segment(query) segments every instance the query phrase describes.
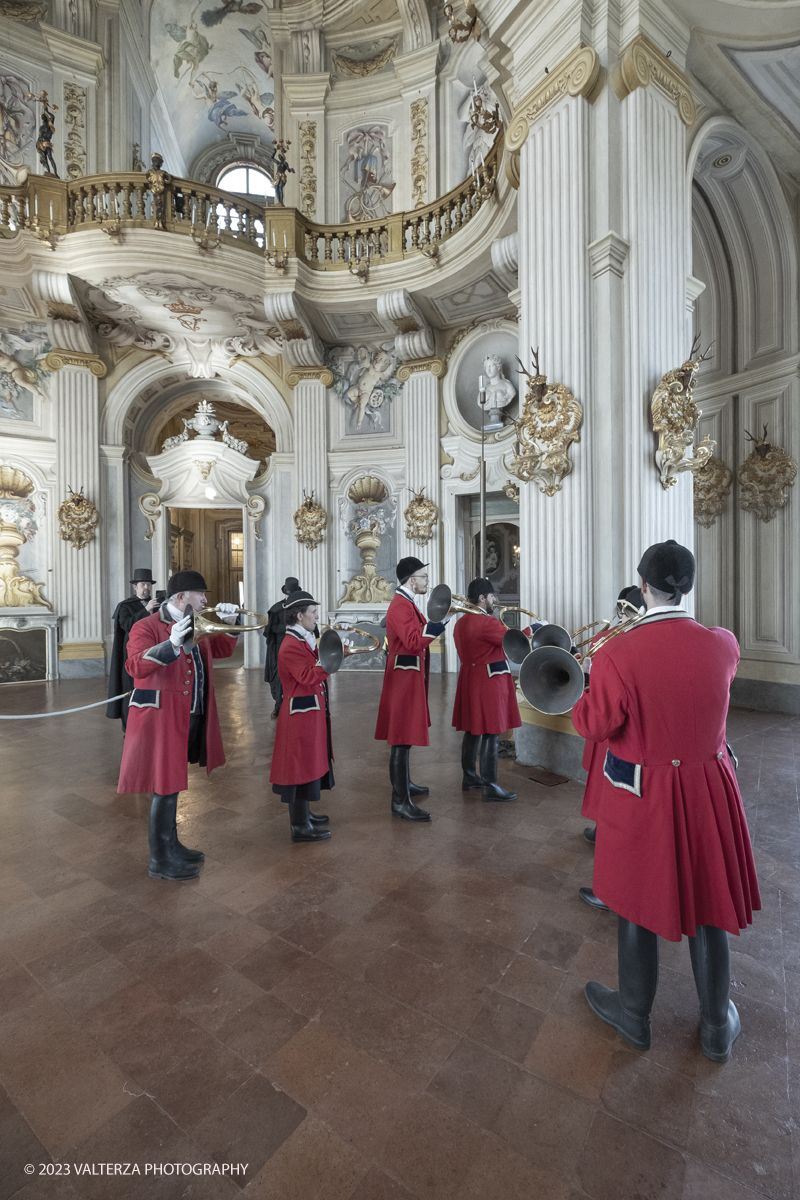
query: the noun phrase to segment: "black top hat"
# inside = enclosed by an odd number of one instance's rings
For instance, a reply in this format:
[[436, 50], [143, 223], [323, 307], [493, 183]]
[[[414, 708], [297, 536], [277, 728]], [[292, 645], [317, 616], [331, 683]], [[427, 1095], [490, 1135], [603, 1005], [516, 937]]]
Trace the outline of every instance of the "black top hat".
[[305, 590], [297, 589], [289, 594], [287, 599], [282, 606], [284, 610], [297, 608], [299, 606], [307, 606], [319, 604], [311, 594]]
[[396, 570], [396, 576], [397, 580], [400, 585], [404, 584], [412, 575], [422, 568], [429, 565], [412, 556], [409, 556], [402, 559], [397, 563]]
[[644, 553], [637, 569], [641, 578], [655, 589], [667, 593], [672, 593], [677, 601], [681, 594], [687, 594], [693, 587], [695, 575], [695, 558], [691, 551], [670, 538], [665, 542], [653, 544]]
[[294, 577], [287, 577], [281, 589], [284, 594], [288, 596], [294, 592], [300, 590], [299, 580]]
[[133, 573], [131, 583], [140, 583], [142, 582], [153, 583], [157, 582], [153, 578], [151, 570], [147, 568], [136, 568]]
[[178, 572], [169, 579], [167, 586], [167, 599], [179, 593], [191, 591], [204, 592], [208, 589], [206, 582], [200, 573], [192, 570], [183, 570]]

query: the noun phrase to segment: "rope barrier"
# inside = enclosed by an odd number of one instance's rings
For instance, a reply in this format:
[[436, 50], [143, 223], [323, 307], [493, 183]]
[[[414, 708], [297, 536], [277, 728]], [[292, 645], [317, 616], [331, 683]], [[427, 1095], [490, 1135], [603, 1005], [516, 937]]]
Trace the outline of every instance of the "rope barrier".
[[132, 689], [115, 697], [104, 699], [94, 703], [67, 710], [63, 710], [33, 714], [7, 715], [0, 714], [0, 720], [10, 720], [35, 719], [57, 715], [66, 715], [76, 712], [81, 711], [108, 704], [116, 700], [124, 698], [132, 693]]

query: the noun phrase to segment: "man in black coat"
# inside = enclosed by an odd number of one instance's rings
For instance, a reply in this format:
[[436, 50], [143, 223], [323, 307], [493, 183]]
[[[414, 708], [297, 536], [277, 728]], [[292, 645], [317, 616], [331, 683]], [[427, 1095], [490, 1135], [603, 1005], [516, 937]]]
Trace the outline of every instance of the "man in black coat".
[[[264, 679], [269, 684], [274, 703], [274, 707], [271, 717], [277, 720], [283, 697], [282, 687], [278, 671], [278, 652], [286, 632], [284, 599], [275, 603], [268, 611], [269, 621], [264, 631], [266, 642], [266, 661]], [[293, 577], [287, 577], [281, 590], [285, 597], [300, 589], [299, 581]]]
[[[114, 638], [109, 671], [109, 698], [117, 696], [133, 688], [133, 681], [125, 670], [129, 634], [134, 624], [139, 620], [150, 615], [158, 606], [158, 601], [153, 595], [153, 586], [155, 582], [149, 569], [136, 568], [132, 582], [133, 594], [118, 604], [113, 615]], [[109, 701], [106, 714], [108, 718], [121, 720], [124, 734], [127, 722], [129, 699], [126, 695], [125, 699]]]

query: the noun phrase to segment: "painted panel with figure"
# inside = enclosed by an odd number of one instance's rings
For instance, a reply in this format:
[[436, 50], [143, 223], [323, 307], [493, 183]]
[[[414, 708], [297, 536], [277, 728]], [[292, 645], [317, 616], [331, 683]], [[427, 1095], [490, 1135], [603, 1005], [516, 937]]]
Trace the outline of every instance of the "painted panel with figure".
[[228, 130], [255, 133], [265, 145], [271, 144], [274, 136], [274, 90], [272, 44], [267, 4], [256, 0], [201, 0], [192, 7], [174, 0], [156, 0], [151, 17], [153, 67], [188, 166], [196, 155]]
[[392, 211], [392, 194], [396, 186], [393, 176], [392, 140], [387, 124], [377, 124], [355, 128], [347, 132], [340, 147], [339, 162], [340, 199], [343, 221], [361, 223], [379, 219]]
[[326, 362], [334, 377], [334, 389], [345, 407], [345, 436], [351, 436], [392, 432], [391, 405], [401, 394], [402, 386], [397, 379], [396, 373], [400, 363], [394, 352], [394, 341], [387, 341], [377, 346], [359, 345], [335, 346], [328, 351]]
[[43, 358], [52, 348], [47, 336], [44, 324], [34, 323], [23, 328], [0, 328], [0, 420], [29, 421], [34, 420], [34, 398], [46, 399], [44, 388], [50, 374], [42, 365]]
[[8, 185], [16, 183], [16, 173], [23, 165], [34, 169], [36, 160], [35, 150], [37, 119], [34, 107], [28, 99], [29, 84], [14, 74], [0, 72], [0, 184]]

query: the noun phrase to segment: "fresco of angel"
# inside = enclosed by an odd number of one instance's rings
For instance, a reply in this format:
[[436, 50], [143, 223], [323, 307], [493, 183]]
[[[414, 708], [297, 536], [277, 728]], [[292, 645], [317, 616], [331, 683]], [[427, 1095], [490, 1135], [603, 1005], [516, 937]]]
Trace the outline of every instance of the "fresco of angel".
[[253, 30], [240, 27], [239, 32], [245, 36], [256, 48], [254, 59], [257, 65], [271, 78], [273, 77], [272, 62], [273, 64], [271, 45], [268, 32], [262, 25]]
[[24, 153], [34, 140], [36, 125], [36, 115], [27, 103], [28, 85], [16, 76], [0, 74], [0, 184], [12, 184], [16, 182], [16, 171], [24, 165]]
[[259, 93], [257, 81], [250, 71], [245, 67], [241, 66], [236, 69], [241, 71], [244, 77], [244, 84], [237, 84], [242, 100], [247, 103], [255, 116], [261, 120], [266, 120], [270, 126], [274, 127], [274, 111], [271, 106], [274, 99], [273, 93]]
[[46, 396], [42, 388], [42, 382], [50, 376], [40, 364], [40, 358], [52, 348], [48, 340], [37, 333], [24, 330], [15, 331], [4, 329], [0, 331], [0, 418], [16, 420], [33, 420], [33, 397], [46, 401]]
[[389, 409], [391, 402], [400, 395], [401, 387], [396, 378], [396, 371], [400, 363], [393, 351], [393, 342], [372, 348], [365, 345], [334, 348], [329, 355], [328, 364], [334, 375], [334, 388], [347, 407], [349, 431], [358, 433], [389, 432], [391, 419]]
[[179, 44], [173, 59], [174, 78], [179, 81], [187, 76], [190, 87], [194, 84], [200, 65], [213, 47], [199, 30], [194, 20], [195, 7], [192, 13], [188, 25], [184, 26], [173, 23], [165, 23], [165, 29], [173, 40]]

